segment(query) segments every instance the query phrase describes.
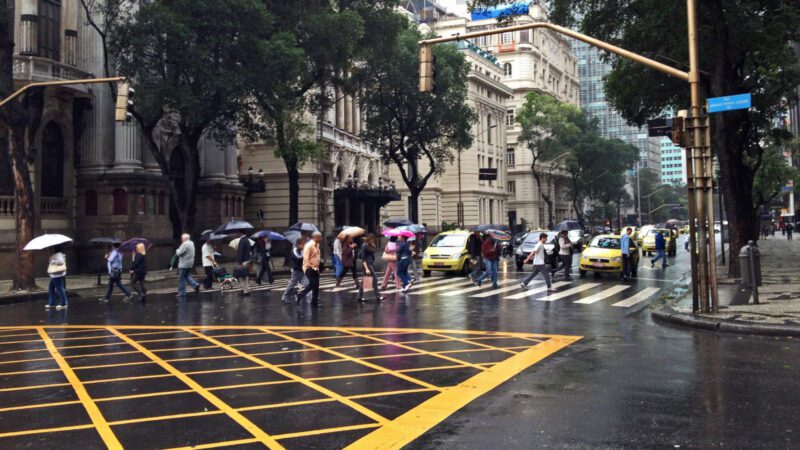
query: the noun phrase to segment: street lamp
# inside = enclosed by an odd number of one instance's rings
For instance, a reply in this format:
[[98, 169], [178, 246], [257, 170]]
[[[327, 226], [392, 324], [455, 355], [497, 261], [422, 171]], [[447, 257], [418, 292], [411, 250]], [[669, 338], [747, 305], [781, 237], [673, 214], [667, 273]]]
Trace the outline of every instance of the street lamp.
[[649, 215], [651, 215], [655, 212], [666, 207], [678, 207], [683, 206], [680, 204], [665, 204], [649, 212]]
[[[457, 215], [457, 220], [459, 224], [459, 228], [464, 229], [464, 211], [462, 197], [462, 183], [461, 158], [462, 150], [459, 150], [457, 157], [458, 183], [458, 192]], [[494, 124], [475, 136], [475, 140], [476, 139], [491, 130], [497, 128], [498, 124]]]
[[638, 212], [638, 220], [640, 228], [642, 225], [641, 194], [640, 182], [640, 178], [639, 174], [641, 170], [656, 170], [649, 167], [641, 167], [641, 158], [637, 162], [636, 176], [637, 180], [637, 196], [638, 204], [637, 208]]
[[[650, 201], [650, 197], [655, 194], [669, 187], [665, 185], [649, 194], [645, 196], [645, 200], [646, 198], [648, 202], [648, 210], [649, 210], [651, 206]], [[648, 214], [648, 219], [651, 223], [653, 222], [652, 217], [652, 216]], [[642, 225], [640, 221], [640, 226]]]

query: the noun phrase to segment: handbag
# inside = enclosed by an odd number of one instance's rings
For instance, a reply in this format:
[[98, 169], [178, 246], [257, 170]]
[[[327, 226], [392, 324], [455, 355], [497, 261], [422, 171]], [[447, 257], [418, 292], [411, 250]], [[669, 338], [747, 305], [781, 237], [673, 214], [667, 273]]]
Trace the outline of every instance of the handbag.
[[365, 274], [365, 275], [362, 279], [362, 289], [365, 290], [372, 290], [373, 288], [373, 283], [374, 279], [372, 274]]
[[384, 261], [395, 262], [397, 261], [397, 257], [396, 254], [392, 253], [385, 253], [385, 251], [382, 255], [382, 258]]
[[48, 268], [47, 269], [47, 273], [50, 275], [59, 275], [65, 273], [67, 269], [66, 268], [66, 264], [62, 265], [54, 264], [49, 264]]

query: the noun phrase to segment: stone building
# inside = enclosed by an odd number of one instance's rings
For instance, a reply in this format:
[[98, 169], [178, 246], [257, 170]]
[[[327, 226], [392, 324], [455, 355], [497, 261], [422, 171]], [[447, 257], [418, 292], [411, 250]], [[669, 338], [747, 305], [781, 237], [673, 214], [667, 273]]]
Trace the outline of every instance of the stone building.
[[[115, 123], [114, 118], [114, 99], [109, 85], [95, 84], [46, 88], [44, 112], [29, 144], [30, 162], [35, 198], [36, 233], [57, 232], [72, 236], [77, 242], [68, 251], [71, 270], [94, 270], [104, 250], [91, 247], [86, 241], [94, 237], [111, 236], [119, 238], [146, 237], [154, 242], [152, 269], [166, 266], [175, 241], [170, 216], [170, 194], [164, 176], [145, 146], [136, 123]], [[14, 30], [16, 49], [13, 68], [16, 88], [31, 82], [90, 78], [103, 75], [103, 59], [101, 43], [97, 32], [88, 25], [84, 10], [79, 0], [16, 0]], [[239, 181], [236, 147], [205, 140], [202, 151], [202, 176], [197, 217], [199, 228], [216, 226], [225, 218], [242, 215], [245, 190]], [[14, 193], [7, 150], [0, 151], [0, 265], [10, 267], [15, 240]], [[185, 166], [182, 153], [168, 150], [169, 162], [174, 174], [180, 175]], [[175, 131], [165, 124], [156, 139], [160, 144], [169, 147], [174, 140]]]
[[[537, 29], [503, 33], [471, 39], [473, 44], [495, 56], [502, 70], [502, 82], [513, 91], [507, 102], [504, 123], [507, 128], [507, 144], [505, 160], [508, 176], [505, 189], [509, 192], [507, 222], [514, 227], [545, 227], [548, 221], [548, 211], [531, 171], [532, 155], [525, 144], [518, 141], [520, 130], [514, 119], [516, 110], [522, 106], [528, 93], [537, 92], [549, 94], [561, 102], [579, 106], [579, 85], [576, 60], [572, 53], [570, 44], [563, 36], [546, 29]], [[433, 27], [436, 35], [449, 36], [492, 29], [502, 26], [528, 24], [547, 20], [546, 12], [539, 2], [531, 2], [522, 9], [518, 3], [513, 6], [516, 15], [510, 24], [499, 25], [496, 18], [473, 13], [471, 19], [453, 16], [436, 22]], [[555, 201], [553, 214], [555, 222], [572, 215], [566, 177], [542, 165], [542, 173], [549, 174], [543, 178], [543, 186]]]
[[[456, 161], [447, 167], [442, 175], [431, 179], [419, 199], [419, 221], [428, 225], [430, 230], [437, 231], [443, 222], [469, 227], [483, 223], [508, 223], [507, 203], [511, 194], [507, 192], [508, 179], [505, 161], [507, 127], [505, 122], [506, 102], [512, 95], [512, 91], [502, 83], [503, 72], [495, 57], [471, 43], [462, 41], [457, 44], [469, 63], [467, 103], [479, 117], [472, 130], [473, 140], [472, 146], [456, 155]], [[402, 183], [397, 169], [393, 166], [388, 170], [393, 179], [398, 180], [402, 200], [390, 203], [386, 209], [389, 216], [408, 216], [408, 191]], [[479, 172], [481, 168], [497, 170], [497, 180], [479, 180]]]

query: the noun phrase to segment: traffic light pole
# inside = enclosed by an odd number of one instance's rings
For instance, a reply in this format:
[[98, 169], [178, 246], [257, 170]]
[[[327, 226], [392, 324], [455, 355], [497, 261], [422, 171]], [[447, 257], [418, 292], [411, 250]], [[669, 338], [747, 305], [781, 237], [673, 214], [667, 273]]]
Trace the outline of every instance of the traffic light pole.
[[30, 89], [38, 87], [61, 86], [83, 84], [94, 84], [125, 81], [126, 77], [112, 77], [108, 78], [101, 78], [83, 79], [58, 81], [38, 82], [29, 83], [16, 91], [1, 101], [0, 102], [0, 107], [1, 107]]
[[707, 132], [709, 121], [702, 108], [696, 14], [696, 0], [686, 0], [689, 49], [689, 73], [624, 49], [558, 25], [542, 22], [481, 31], [451, 36], [420, 40], [420, 92], [430, 92], [434, 90], [432, 45], [504, 33], [542, 28], [570, 37], [619, 56], [628, 59], [689, 83], [691, 94], [691, 113], [689, 130], [692, 134], [691, 144], [687, 146], [687, 185], [689, 192], [689, 204], [693, 297], [696, 310], [716, 312], [718, 306], [713, 204], [713, 171], [710, 136]]

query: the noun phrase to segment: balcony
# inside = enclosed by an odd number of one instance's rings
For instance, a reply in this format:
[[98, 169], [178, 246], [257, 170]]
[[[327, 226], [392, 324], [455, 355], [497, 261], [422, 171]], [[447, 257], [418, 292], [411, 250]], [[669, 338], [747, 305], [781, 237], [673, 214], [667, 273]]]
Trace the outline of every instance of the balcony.
[[14, 196], [0, 196], [0, 218], [14, 218], [15, 205], [16, 205]]
[[[14, 55], [13, 75], [15, 81], [25, 84], [32, 82], [57, 81], [93, 78], [93, 75], [75, 67], [48, 59], [35, 56]], [[87, 93], [89, 89], [84, 85], [73, 85], [69, 88]]]
[[67, 214], [67, 207], [68, 203], [66, 198], [59, 198], [43, 197], [41, 200], [41, 214], [44, 216], [63, 216]]
[[497, 46], [497, 53], [503, 53], [514, 52], [516, 49], [516, 41], [511, 40], [513, 41], [505, 43], [499, 43]]

